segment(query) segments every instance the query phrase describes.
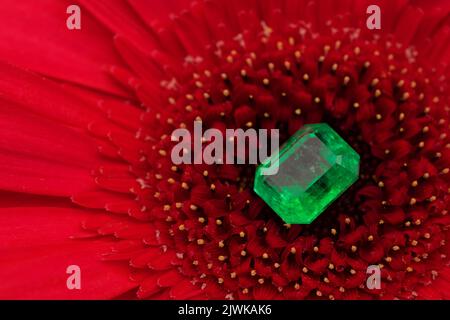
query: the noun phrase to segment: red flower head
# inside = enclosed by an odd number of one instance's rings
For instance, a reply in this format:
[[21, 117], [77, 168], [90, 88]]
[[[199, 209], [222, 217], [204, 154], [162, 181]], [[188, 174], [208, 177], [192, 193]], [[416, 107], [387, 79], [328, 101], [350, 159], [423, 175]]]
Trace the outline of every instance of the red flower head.
[[[68, 31], [63, 24], [68, 3], [53, 0], [21, 1], [3, 0], [0, 18], [9, 27], [0, 29], [0, 208], [0, 298], [91, 298], [136, 297], [150, 299], [380, 299], [449, 298], [450, 126], [448, 89], [450, 37], [449, 6], [445, 1], [376, 1], [382, 12], [382, 30], [367, 30], [366, 23], [368, 1], [285, 0], [209, 1], [82, 0], [82, 30]], [[191, 129], [195, 120], [201, 120], [204, 128], [279, 128], [283, 142], [306, 123], [327, 122], [362, 155], [360, 180], [311, 225], [287, 225], [253, 193], [254, 165], [174, 165], [171, 160], [171, 133], [178, 128]], [[68, 265], [79, 265], [83, 275], [82, 290], [67, 290], [65, 272]], [[382, 289], [366, 289], [367, 267], [376, 264], [381, 268]]]

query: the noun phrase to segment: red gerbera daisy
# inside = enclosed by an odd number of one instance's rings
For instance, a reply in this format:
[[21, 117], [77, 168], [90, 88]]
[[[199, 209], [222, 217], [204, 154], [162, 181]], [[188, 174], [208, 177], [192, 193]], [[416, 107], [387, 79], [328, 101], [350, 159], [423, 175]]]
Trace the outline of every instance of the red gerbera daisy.
[[[235, 0], [181, 1], [111, 0], [82, 1], [82, 31], [70, 31], [65, 28], [67, 1], [43, 0], [38, 2], [2, 0], [0, 19], [6, 27], [0, 28], [0, 298], [100, 298], [135, 297], [153, 299], [382, 299], [448, 298], [450, 278], [448, 237], [450, 193], [450, 125], [448, 89], [450, 39], [449, 6], [445, 1], [376, 1], [382, 12], [382, 30], [376, 31], [365, 28], [368, 1], [286, 0]], [[358, 182], [311, 225], [287, 225], [252, 192], [254, 165], [173, 165], [170, 159], [172, 130], [182, 127], [191, 128], [195, 120], [202, 120], [204, 128], [279, 128], [283, 141], [307, 123], [328, 122], [361, 154], [361, 176]], [[367, 265], [379, 265], [382, 272], [382, 288], [374, 291], [365, 287]], [[69, 290], [66, 286], [66, 267], [77, 264], [82, 270], [82, 290]]]

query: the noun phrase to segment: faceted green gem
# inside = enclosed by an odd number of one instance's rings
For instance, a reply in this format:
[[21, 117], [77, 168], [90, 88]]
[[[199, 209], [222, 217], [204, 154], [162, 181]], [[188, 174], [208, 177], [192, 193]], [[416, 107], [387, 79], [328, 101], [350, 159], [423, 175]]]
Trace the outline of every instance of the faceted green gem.
[[[305, 125], [298, 131], [280, 148], [279, 152], [275, 153], [257, 168], [255, 177], [254, 190], [287, 224], [310, 224], [336, 199], [358, 179], [360, 156], [326, 123]], [[278, 172], [272, 170], [278, 166]]]

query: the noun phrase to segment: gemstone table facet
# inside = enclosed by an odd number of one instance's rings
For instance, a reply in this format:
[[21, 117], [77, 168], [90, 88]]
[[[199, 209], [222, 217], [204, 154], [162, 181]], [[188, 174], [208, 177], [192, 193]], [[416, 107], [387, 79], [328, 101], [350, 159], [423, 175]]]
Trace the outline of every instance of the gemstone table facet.
[[[281, 148], [258, 167], [255, 175], [254, 190], [287, 224], [310, 224], [335, 200], [351, 186], [358, 178], [360, 157], [353, 148], [349, 145], [328, 125], [324, 123], [306, 125], [294, 134]], [[278, 173], [271, 175], [265, 175], [263, 170], [267, 170], [272, 165], [278, 165]]]

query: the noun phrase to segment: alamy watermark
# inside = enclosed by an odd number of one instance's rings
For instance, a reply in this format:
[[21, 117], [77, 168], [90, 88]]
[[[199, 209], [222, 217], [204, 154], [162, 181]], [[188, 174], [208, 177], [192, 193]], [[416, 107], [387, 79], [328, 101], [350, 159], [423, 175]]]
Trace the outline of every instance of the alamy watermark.
[[[203, 133], [202, 121], [195, 121], [193, 127], [193, 135], [188, 129], [182, 128], [174, 130], [171, 137], [172, 141], [178, 143], [172, 148], [171, 155], [171, 159], [173, 163], [177, 165], [182, 164], [251, 164], [265, 163], [264, 167], [261, 172], [265, 175], [274, 175], [278, 173], [278, 169], [279, 129], [273, 129], [270, 130], [262, 129], [257, 130], [252, 128], [246, 130], [240, 129], [225, 129], [225, 136], [220, 129], [212, 128], [208, 129]], [[270, 145], [270, 155], [269, 152], [269, 143]]]
[[66, 281], [66, 285], [69, 290], [80, 290], [81, 288], [81, 268], [77, 265], [69, 265], [66, 269], [66, 273], [69, 275]]

